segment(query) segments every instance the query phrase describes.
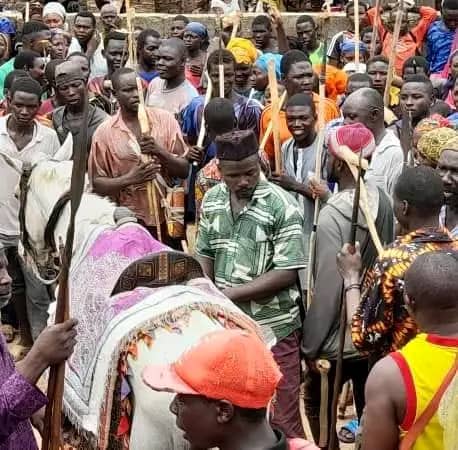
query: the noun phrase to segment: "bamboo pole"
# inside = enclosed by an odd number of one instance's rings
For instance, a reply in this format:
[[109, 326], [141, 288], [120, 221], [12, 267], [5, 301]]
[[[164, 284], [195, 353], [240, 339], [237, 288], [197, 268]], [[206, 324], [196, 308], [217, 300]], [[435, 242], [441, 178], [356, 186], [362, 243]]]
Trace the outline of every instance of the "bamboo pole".
[[[160, 188], [157, 184], [156, 180], [152, 180], [146, 183], [148, 203], [150, 216], [154, 216], [158, 240], [162, 243], [162, 235], [159, 211], [159, 206], [157, 200], [157, 192]], [[138, 76], [136, 79], [138, 92], [140, 101], [138, 111], [138, 118], [142, 135], [148, 135], [150, 131], [149, 121], [145, 106], [143, 94], [143, 88], [141, 79]], [[142, 155], [143, 162], [151, 161], [151, 157], [148, 155]]]
[[282, 159], [280, 143], [280, 131], [279, 127], [280, 113], [279, 101], [278, 92], [278, 85], [276, 75], [275, 67], [275, 63], [272, 59], [268, 64], [268, 71], [269, 87], [271, 99], [271, 108], [273, 137], [274, 143], [275, 165], [275, 171], [280, 174], [282, 171]]
[[389, 107], [390, 99], [390, 89], [394, 74], [396, 53], [396, 46], [399, 39], [400, 31], [404, 9], [404, 0], [400, 0], [399, 4], [399, 8], [397, 12], [396, 18], [395, 25], [392, 38], [392, 46], [389, 60], [389, 64], [387, 78], [384, 95], [384, 103], [385, 107]]

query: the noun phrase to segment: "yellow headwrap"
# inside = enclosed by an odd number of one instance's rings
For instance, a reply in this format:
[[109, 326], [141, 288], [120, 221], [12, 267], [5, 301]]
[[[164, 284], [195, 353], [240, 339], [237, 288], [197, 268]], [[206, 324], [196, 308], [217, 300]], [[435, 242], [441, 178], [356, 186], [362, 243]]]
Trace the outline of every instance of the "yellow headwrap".
[[234, 55], [235, 59], [238, 64], [245, 64], [249, 65], [254, 63], [258, 57], [258, 53], [255, 46], [250, 40], [242, 38], [232, 38], [229, 42], [226, 48], [228, 50]]

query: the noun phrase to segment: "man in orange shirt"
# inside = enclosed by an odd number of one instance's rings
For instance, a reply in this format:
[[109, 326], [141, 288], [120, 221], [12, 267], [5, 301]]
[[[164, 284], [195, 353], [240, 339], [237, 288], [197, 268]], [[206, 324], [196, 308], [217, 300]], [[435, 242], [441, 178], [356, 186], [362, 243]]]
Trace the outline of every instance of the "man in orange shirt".
[[[313, 92], [313, 85], [314, 73], [312, 64], [305, 54], [298, 50], [291, 50], [284, 55], [281, 61], [281, 71], [288, 98], [298, 93], [304, 93], [312, 96], [317, 110], [318, 110], [319, 96]], [[339, 109], [333, 101], [325, 98], [325, 121], [328, 122], [339, 117]], [[279, 116], [280, 140], [282, 144], [292, 136], [288, 129], [286, 119], [285, 111], [281, 110]], [[260, 139], [261, 141], [271, 120], [272, 114], [270, 105], [264, 109], [261, 117], [260, 130]], [[274, 150], [273, 137], [270, 136], [266, 144], [264, 149], [272, 164], [274, 160]]]
[[[429, 27], [437, 18], [437, 12], [434, 8], [426, 7], [418, 7], [414, 5], [408, 8], [403, 14], [399, 38], [396, 44], [395, 69], [397, 75], [402, 77], [402, 68], [405, 61], [410, 57], [421, 54], [423, 42]], [[376, 27], [382, 39], [382, 54], [389, 58], [392, 51], [393, 31], [397, 10], [393, 10], [386, 4], [381, 11], [381, 22]], [[371, 8], [366, 14], [372, 26], [374, 26], [376, 12], [375, 8]], [[419, 15], [419, 19], [415, 26], [412, 26], [415, 21], [415, 15]]]

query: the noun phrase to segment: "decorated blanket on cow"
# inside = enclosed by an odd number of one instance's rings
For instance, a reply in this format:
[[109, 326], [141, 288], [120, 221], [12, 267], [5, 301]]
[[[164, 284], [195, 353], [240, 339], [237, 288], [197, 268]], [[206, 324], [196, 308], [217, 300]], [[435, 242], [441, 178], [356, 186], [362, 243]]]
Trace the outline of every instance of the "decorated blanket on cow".
[[[110, 296], [121, 274], [133, 262], [148, 254], [168, 249], [153, 239], [144, 229], [133, 223], [113, 230], [105, 230], [93, 243], [83, 261], [78, 262], [78, 270], [70, 272], [70, 315], [78, 319], [78, 342], [74, 353], [68, 363], [65, 378], [64, 408], [67, 416], [73, 424], [90, 443], [93, 448], [105, 449], [109, 448], [112, 409], [119, 412], [121, 400], [126, 397], [129, 389], [120, 369], [127, 359], [119, 358], [128, 351], [132, 352], [138, 339], [154, 340], [154, 328], [174, 326], [180, 318], [185, 318], [189, 312], [199, 310], [219, 321], [229, 321], [236, 326], [254, 329], [254, 324], [207, 280], [200, 278], [181, 285], [156, 288], [138, 287], [133, 290]], [[126, 416], [121, 414], [117, 431], [128, 440], [128, 425]]]

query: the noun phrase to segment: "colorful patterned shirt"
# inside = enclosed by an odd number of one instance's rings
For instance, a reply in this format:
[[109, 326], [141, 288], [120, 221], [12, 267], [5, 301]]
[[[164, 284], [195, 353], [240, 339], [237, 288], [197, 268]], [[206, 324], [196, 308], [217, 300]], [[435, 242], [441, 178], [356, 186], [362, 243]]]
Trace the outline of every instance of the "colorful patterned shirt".
[[[229, 189], [225, 183], [221, 183], [209, 190], [204, 197], [196, 247], [197, 254], [214, 260], [215, 285], [221, 289], [242, 285], [253, 280], [271, 270], [282, 270], [303, 269], [306, 264], [304, 255], [303, 236], [303, 218], [298, 204], [291, 195], [279, 187], [261, 178], [254, 192], [251, 200], [235, 219], [232, 217]], [[277, 293], [272, 299], [260, 302], [252, 301], [237, 304], [240, 308], [262, 326], [271, 327], [278, 340], [284, 338], [300, 327], [298, 302], [300, 298], [298, 286], [291, 286]]]
[[415, 322], [406, 309], [403, 298], [405, 274], [416, 257], [424, 253], [441, 250], [458, 250], [458, 241], [454, 240], [446, 230], [441, 228], [427, 228], [417, 230], [399, 238], [384, 250], [365, 279], [362, 300], [353, 318], [352, 339], [355, 346], [358, 350], [372, 353], [381, 356], [401, 348], [417, 334], [418, 330]]

